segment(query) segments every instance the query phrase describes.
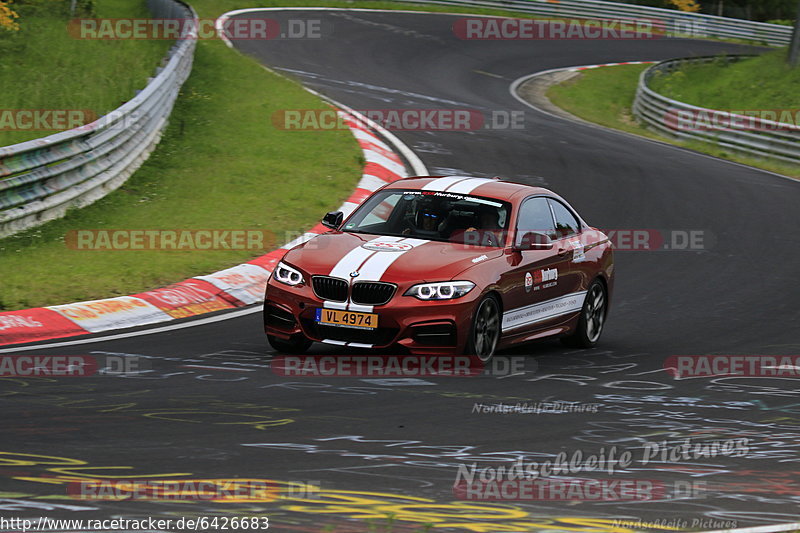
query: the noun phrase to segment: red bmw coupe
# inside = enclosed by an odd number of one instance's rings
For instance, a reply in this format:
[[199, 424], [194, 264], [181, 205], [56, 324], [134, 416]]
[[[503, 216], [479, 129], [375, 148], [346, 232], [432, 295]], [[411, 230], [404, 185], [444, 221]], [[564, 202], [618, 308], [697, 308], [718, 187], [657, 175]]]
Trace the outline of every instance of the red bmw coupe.
[[361, 348], [402, 348], [413, 354], [473, 354], [487, 361], [497, 349], [548, 336], [559, 336], [568, 346], [591, 347], [597, 343], [604, 326], [614, 282], [612, 245], [604, 233], [587, 225], [566, 201], [547, 189], [496, 179], [453, 176], [405, 178], [380, 188], [345, 219], [341, 212], [327, 213], [322, 223], [331, 230], [289, 250], [274, 269], [267, 286], [264, 308], [264, 327], [270, 343], [279, 352], [302, 353], [314, 342]]

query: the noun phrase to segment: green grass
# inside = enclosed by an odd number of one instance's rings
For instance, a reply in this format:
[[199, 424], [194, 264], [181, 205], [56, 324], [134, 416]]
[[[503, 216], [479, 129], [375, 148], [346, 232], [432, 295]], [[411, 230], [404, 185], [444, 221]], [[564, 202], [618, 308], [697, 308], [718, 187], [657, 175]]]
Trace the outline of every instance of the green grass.
[[[18, 32], [0, 32], [0, 109], [87, 109], [101, 115], [114, 109], [135, 95], [137, 89], [142, 89], [171, 44], [166, 41], [134, 40], [89, 40], [72, 38], [66, 29], [70, 16], [64, 7], [70, 2], [46, 0], [35, 0], [26, 4], [10, 4], [20, 15]], [[101, 0], [97, 4], [96, 17], [127, 18], [140, 18], [148, 16], [145, 1]], [[0, 130], [0, 147], [48, 135], [56, 131], [22, 131]]]
[[[296, 84], [266, 71], [255, 61], [230, 50], [217, 41], [199, 41], [192, 75], [182, 89], [165, 136], [155, 153], [123, 187], [90, 207], [72, 211], [64, 218], [0, 241], [0, 311], [134, 293], [162, 286], [193, 276], [232, 266], [260, 254], [249, 251], [136, 252], [76, 251], [65, 247], [64, 234], [73, 229], [268, 229], [276, 234], [279, 244], [316, 223], [322, 213], [336, 207], [348, 196], [359, 177], [363, 158], [355, 140], [347, 131], [311, 132], [284, 132], [271, 126], [270, 119], [275, 110], [319, 108], [324, 105]], [[4, 89], [1, 108], [87, 108], [106, 113], [128, 99], [162, 57], [167, 44], [162, 41], [68, 41], [53, 47], [54, 39], [64, 26], [54, 25], [47, 31], [29, 33], [25, 42], [18, 38], [26, 32], [0, 38], [0, 81]], [[201, 17], [215, 17], [229, 10], [250, 7], [328, 6], [526, 16], [503, 10], [414, 5], [378, 1], [244, 0], [193, 0], [193, 5]], [[122, 0], [98, 0], [97, 17], [143, 16], [141, 3]], [[88, 69], [100, 67], [102, 72], [86, 84]], [[29, 89], [29, 79], [40, 79], [40, 90]]]
[[122, 188], [87, 208], [71, 211], [67, 217], [0, 241], [0, 311], [134, 293], [237, 264], [260, 254], [249, 251], [81, 251], [66, 249], [64, 235], [70, 229], [179, 229], [184, 228], [267, 229], [275, 233], [278, 241], [286, 242], [285, 232], [301, 231], [316, 223], [324, 212], [336, 207], [349, 195], [360, 176], [363, 155], [349, 131], [311, 132], [287, 132], [274, 128], [269, 120], [275, 110], [320, 108], [321, 102], [292, 82], [266, 71], [253, 60], [231, 51], [218, 41], [199, 41], [193, 71], [178, 100], [168, 129], [156, 152]]
[[552, 86], [547, 93], [547, 97], [556, 105], [586, 120], [610, 127], [636, 133], [641, 132], [632, 115], [631, 110], [639, 76], [649, 65], [625, 65], [589, 70], [562, 84]]
[[[631, 111], [640, 73], [649, 65], [626, 65], [601, 68], [585, 71], [577, 77], [550, 88], [546, 96], [557, 106], [585, 120], [608, 127], [666, 142], [718, 157], [790, 176], [800, 179], [800, 167], [795, 165], [775, 163], [734, 153], [710, 143], [678, 141], [658, 134], [637, 123]], [[735, 96], [739, 91], [728, 88], [723, 92], [729, 93], [730, 108], [741, 109], [749, 105], [752, 107], [749, 102], [735, 102]], [[694, 104], [708, 107], [708, 103], [696, 102]], [[697, 80], [701, 86], [705, 82], [702, 78]], [[778, 107], [774, 101], [769, 109]]]
[[[0, 241], [0, 311], [131, 294], [238, 264], [260, 254], [249, 251], [80, 251], [67, 249], [63, 237], [73, 229], [269, 229], [280, 244], [316, 223], [323, 213], [336, 207], [348, 196], [358, 179], [363, 161], [361, 152], [349, 131], [287, 132], [271, 127], [271, 113], [281, 109], [323, 108], [322, 102], [294, 83], [266, 71], [253, 60], [228, 49], [220, 41], [199, 41], [192, 75], [182, 89], [166, 133], [154, 154], [123, 187], [91, 206], [69, 212], [66, 217]], [[47, 85], [45, 74], [30, 72], [44, 79], [38, 100], [29, 99], [18, 74], [4, 81], [16, 98], [5, 100], [5, 107], [37, 108], [42, 107], [90, 108], [107, 112], [130, 96], [133, 87], [115, 93], [106, 85], [85, 89], [83, 59], [96, 67], [96, 59], [72, 47], [123, 44], [130, 57], [116, 56], [105, 65], [109, 71], [99, 77], [111, 81], [121, 72], [131, 73], [139, 69], [146, 78], [163, 55], [163, 41], [66, 41], [63, 52], [42, 67], [60, 82]], [[234, 8], [314, 4], [308, 1], [270, 2], [238, 2], [230, 0], [199, 0], [192, 3], [200, 17], [215, 17]], [[336, 2], [315, 2], [320, 6], [407, 9], [417, 7], [386, 2]], [[112, 11], [112, 7], [125, 4], [124, 0], [98, 0], [98, 16], [143, 16], [141, 5], [133, 12]], [[19, 64], [36, 64], [25, 57], [44, 43], [19, 45], [20, 33], [7, 40], [17, 46], [14, 61]], [[61, 22], [42, 35], [46, 41], [64, 28]], [[144, 44], [153, 49], [139, 58], [133, 47]], [[426, 6], [425, 11], [476, 11]], [[509, 12], [481, 9], [477, 13], [503, 15]], [[57, 101], [55, 92], [78, 97]]]
[[652, 88], [665, 96], [695, 105], [716, 109], [800, 109], [800, 68], [791, 68], [786, 62], [786, 50], [782, 49], [729, 64], [723, 56], [707, 65], [687, 64], [674, 73], [655, 77], [650, 84]]
[[[275, 110], [319, 108], [324, 104], [296, 84], [266, 71], [253, 60], [228, 49], [218, 41], [199, 41], [192, 75], [182, 89], [166, 133], [154, 154], [123, 187], [91, 206], [70, 212], [66, 217], [0, 241], [0, 310], [11, 310], [134, 293], [238, 264], [260, 254], [249, 251], [80, 251], [67, 249], [63, 236], [74, 229], [269, 229], [280, 244], [316, 223], [323, 213], [338, 206], [349, 194], [360, 176], [363, 155], [348, 131], [312, 132], [286, 132], [272, 128], [270, 119]], [[50, 63], [32, 70], [45, 69], [59, 84], [46, 84], [47, 75], [30, 72], [43, 80], [39, 100], [28, 99], [19, 73], [5, 80], [16, 100], [6, 100], [6, 107], [48, 107], [87, 108], [107, 111], [116, 107], [131, 93], [126, 89], [114, 94], [107, 86], [85, 89], [83, 60], [97, 67], [96, 59], [80, 52], [80, 46], [98, 47], [122, 43], [131, 57], [116, 56], [104, 65], [109, 71], [97, 77], [110, 80], [140, 68], [143, 77], [149, 75], [162, 56], [164, 41], [68, 41]], [[475, 10], [441, 6], [417, 6], [384, 2], [311, 2], [303, 0], [273, 1], [196, 0], [193, 4], [200, 17], [215, 17], [229, 10], [248, 7], [319, 5], [333, 7], [358, 7], [514, 15], [501, 10]], [[15, 63], [29, 65], [28, 55], [46, 44], [20, 43], [15, 34], [0, 46], [16, 46]], [[98, 0], [98, 16], [143, 16], [140, 4], [135, 12], [112, 11], [124, 0]], [[155, 52], [140, 58], [132, 47], [145, 44]], [[42, 35], [45, 42], [64, 28], [61, 22]], [[53, 95], [60, 93], [80, 95], [62, 102]]]

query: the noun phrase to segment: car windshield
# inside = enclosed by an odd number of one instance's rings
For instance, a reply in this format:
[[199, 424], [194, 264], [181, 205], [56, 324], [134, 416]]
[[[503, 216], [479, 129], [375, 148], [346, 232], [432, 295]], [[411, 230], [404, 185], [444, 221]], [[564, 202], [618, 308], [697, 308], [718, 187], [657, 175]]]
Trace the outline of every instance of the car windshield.
[[343, 227], [344, 231], [379, 235], [400, 236], [480, 246], [499, 247], [504, 245], [511, 205], [501, 200], [435, 191], [386, 189], [374, 195], [358, 208]]

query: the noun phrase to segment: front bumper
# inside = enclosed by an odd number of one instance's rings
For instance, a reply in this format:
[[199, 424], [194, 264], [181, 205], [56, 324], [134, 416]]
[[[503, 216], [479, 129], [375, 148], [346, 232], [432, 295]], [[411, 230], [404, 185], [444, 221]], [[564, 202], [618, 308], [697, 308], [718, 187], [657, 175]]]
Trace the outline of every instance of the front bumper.
[[373, 307], [373, 313], [378, 314], [378, 328], [370, 330], [321, 325], [315, 322], [316, 309], [324, 307], [324, 301], [318, 298], [309, 285], [290, 287], [270, 279], [267, 288], [264, 307], [264, 327], [267, 334], [286, 339], [300, 334], [313, 341], [356, 348], [401, 348], [413, 354], [426, 355], [463, 353], [466, 345], [476, 301], [481, 295], [477, 287], [461, 298], [441, 301], [421, 301], [413, 297], [402, 295], [406, 288], [401, 287], [387, 304]]

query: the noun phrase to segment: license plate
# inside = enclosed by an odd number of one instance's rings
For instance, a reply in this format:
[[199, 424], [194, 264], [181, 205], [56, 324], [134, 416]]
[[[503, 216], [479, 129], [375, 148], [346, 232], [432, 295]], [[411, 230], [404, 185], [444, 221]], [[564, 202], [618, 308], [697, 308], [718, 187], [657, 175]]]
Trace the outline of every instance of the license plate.
[[378, 322], [378, 315], [376, 314], [341, 310], [322, 308], [316, 309], [316, 321], [322, 324], [361, 329], [373, 329], [377, 328]]

